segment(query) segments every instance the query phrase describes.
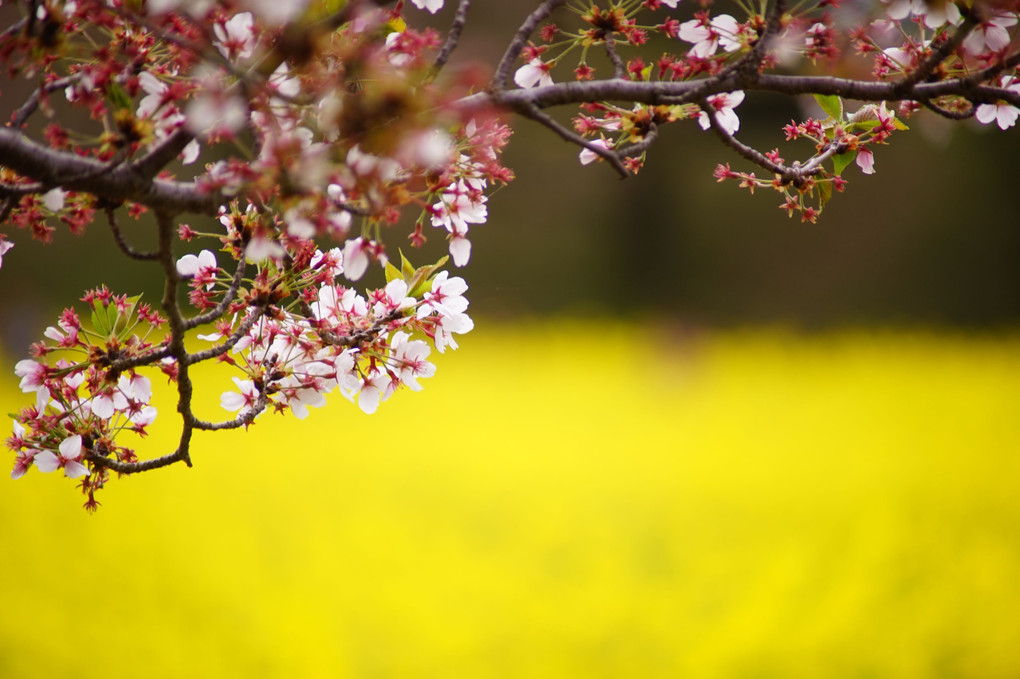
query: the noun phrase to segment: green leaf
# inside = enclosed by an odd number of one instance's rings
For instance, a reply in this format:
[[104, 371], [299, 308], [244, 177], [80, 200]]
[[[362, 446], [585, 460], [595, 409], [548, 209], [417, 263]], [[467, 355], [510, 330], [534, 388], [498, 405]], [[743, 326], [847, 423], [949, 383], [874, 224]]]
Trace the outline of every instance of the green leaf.
[[847, 126], [847, 131], [855, 132], [859, 130], [864, 131], [870, 130], [879, 125], [879, 121], [875, 120], [867, 120], [853, 123]]
[[431, 288], [432, 282], [435, 276], [444, 265], [449, 260], [449, 256], [443, 256], [436, 264], [424, 266], [417, 269], [409, 283], [409, 290], [408, 294], [413, 297], [418, 298]]
[[898, 130], [909, 130], [909, 127], [897, 117], [893, 119], [893, 126]]
[[106, 314], [105, 309], [101, 309], [102, 313], [98, 310], [94, 309], [91, 314], [91, 321], [93, 328], [97, 334], [105, 337], [109, 336], [110, 329]]
[[385, 274], [386, 282], [389, 283], [395, 280], [404, 278], [400, 270], [397, 269], [391, 262], [387, 261], [385, 269]]
[[856, 157], [856, 151], [850, 151], [834, 155], [832, 159], [834, 167], [834, 174], [841, 175], [842, 171], [854, 161]]
[[840, 97], [833, 95], [814, 95], [815, 99], [824, 111], [832, 118], [837, 121], [842, 121], [843, 117], [843, 105]]
[[821, 181], [817, 183], [817, 185], [819, 192], [819, 208], [823, 208], [831, 198], [833, 191], [832, 182], [826, 181]]
[[93, 306], [93, 310], [91, 314], [91, 319], [93, 327], [97, 334], [107, 338], [113, 336], [116, 323], [118, 316], [115, 304], [105, 305], [96, 301]]
[[401, 270], [404, 276], [405, 280], [410, 281], [415, 272], [415, 268], [400, 249], [399, 253], [401, 257], [402, 263]]

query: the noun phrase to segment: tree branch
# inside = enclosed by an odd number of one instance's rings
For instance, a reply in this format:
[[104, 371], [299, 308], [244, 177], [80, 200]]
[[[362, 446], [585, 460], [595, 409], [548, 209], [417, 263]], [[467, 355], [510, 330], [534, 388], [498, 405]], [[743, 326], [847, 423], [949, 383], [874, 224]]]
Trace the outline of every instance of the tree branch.
[[[193, 182], [166, 181], [139, 174], [131, 163], [114, 167], [96, 160], [71, 153], [52, 149], [29, 139], [19, 131], [8, 127], [0, 127], [0, 157], [4, 166], [45, 186], [61, 186], [69, 190], [89, 193], [113, 203], [129, 201], [143, 204], [155, 210], [174, 214], [187, 213], [215, 215], [219, 207], [226, 199], [217, 192], [204, 192]], [[179, 143], [182, 138], [177, 138], [173, 143]]]

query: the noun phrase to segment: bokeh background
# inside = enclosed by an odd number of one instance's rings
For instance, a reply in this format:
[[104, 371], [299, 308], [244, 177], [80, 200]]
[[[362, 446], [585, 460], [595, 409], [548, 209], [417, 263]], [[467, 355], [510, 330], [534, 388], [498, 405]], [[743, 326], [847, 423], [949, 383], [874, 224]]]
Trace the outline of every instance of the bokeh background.
[[[788, 220], [775, 199], [713, 182], [717, 162], [741, 163], [692, 123], [665, 130], [640, 176], [623, 182], [605, 165], [580, 167], [574, 147], [521, 120], [505, 157], [519, 178], [491, 198], [489, 224], [474, 227], [469, 296], [477, 325], [419, 394], [401, 392], [370, 417], [339, 397], [305, 421], [265, 415], [251, 431], [199, 437], [193, 469], [175, 468], [111, 482], [97, 515], [86, 515], [71, 481], [34, 471], [0, 491], [0, 677], [244, 676], [427, 677], [1020, 677], [1020, 279], [1020, 230], [1016, 194], [1020, 134], [918, 118], [876, 157], [876, 176], [848, 170], [849, 185], [815, 226]], [[98, 224], [80, 239], [62, 232], [49, 248], [19, 238], [0, 271], [1, 350], [10, 366], [81, 290], [100, 284], [158, 299], [158, 277], [115, 253], [110, 235]], [[782, 142], [781, 125], [803, 115], [796, 102], [750, 96], [740, 109], [745, 140], [770, 148]], [[488, 3], [462, 54], [490, 60], [526, 8], [517, 3]], [[215, 419], [230, 375], [211, 369], [200, 414]], [[141, 454], [158, 455], [173, 448], [174, 432], [159, 421]], [[12, 374], [0, 383], [4, 413], [25, 405]], [[151, 229], [144, 220], [125, 227], [143, 244]], [[160, 418], [170, 425], [172, 407], [165, 393]]]

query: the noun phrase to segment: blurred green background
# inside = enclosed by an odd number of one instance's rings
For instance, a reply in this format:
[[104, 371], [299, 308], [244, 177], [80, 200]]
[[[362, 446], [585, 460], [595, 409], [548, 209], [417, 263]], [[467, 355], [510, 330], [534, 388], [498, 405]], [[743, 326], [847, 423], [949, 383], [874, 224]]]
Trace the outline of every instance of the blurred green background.
[[[465, 274], [477, 326], [419, 393], [400, 392], [371, 418], [338, 397], [305, 421], [264, 415], [251, 431], [197, 437], [194, 469], [179, 467], [110, 482], [97, 515], [86, 515], [72, 481], [34, 471], [0, 491], [0, 677], [401, 677], [1012, 678], [1020, 675], [1020, 334], [1020, 229], [1015, 196], [1020, 135], [967, 124], [948, 129], [917, 119], [877, 155], [875, 177], [848, 170], [850, 185], [815, 226], [788, 220], [773, 195], [749, 195], [710, 176], [717, 162], [741, 163], [691, 122], [665, 130], [640, 176], [621, 182], [607, 166], [580, 167], [576, 149], [520, 119], [505, 158], [520, 178], [491, 197], [489, 224], [472, 227], [473, 255]], [[158, 299], [158, 276], [116, 254], [109, 232], [99, 223], [80, 239], [61, 232], [49, 248], [19, 238], [0, 270], [2, 350], [11, 366], [84, 288], [102, 284]], [[781, 143], [780, 126], [803, 115], [789, 102], [751, 97], [740, 108], [743, 139], [770, 148]], [[489, 27], [466, 35], [465, 54], [490, 57], [524, 10], [516, 3], [489, 3]], [[138, 444], [141, 456], [161, 455], [174, 447], [173, 404], [164, 388], [153, 436]], [[201, 372], [199, 416], [215, 420], [231, 374], [215, 368]], [[4, 413], [29, 404], [12, 375], [0, 384]], [[130, 239], [143, 246], [151, 235], [147, 222], [124, 222]]]

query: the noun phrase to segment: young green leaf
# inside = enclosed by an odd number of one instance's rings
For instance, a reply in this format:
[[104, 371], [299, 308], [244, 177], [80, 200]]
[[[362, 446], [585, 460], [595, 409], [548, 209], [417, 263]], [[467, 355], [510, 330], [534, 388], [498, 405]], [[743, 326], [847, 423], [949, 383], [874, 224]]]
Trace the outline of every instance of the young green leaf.
[[841, 99], [836, 95], [814, 95], [815, 100], [830, 117], [837, 121], [842, 121], [843, 117], [843, 105]]
[[833, 186], [831, 182], [827, 181], [823, 181], [816, 183], [819, 191], [819, 208], [823, 208], [831, 198], [833, 191]]
[[841, 175], [842, 171], [854, 161], [856, 157], [856, 151], [848, 151], [843, 153], [834, 155], [832, 159], [834, 167], [834, 172], [837, 176]]

